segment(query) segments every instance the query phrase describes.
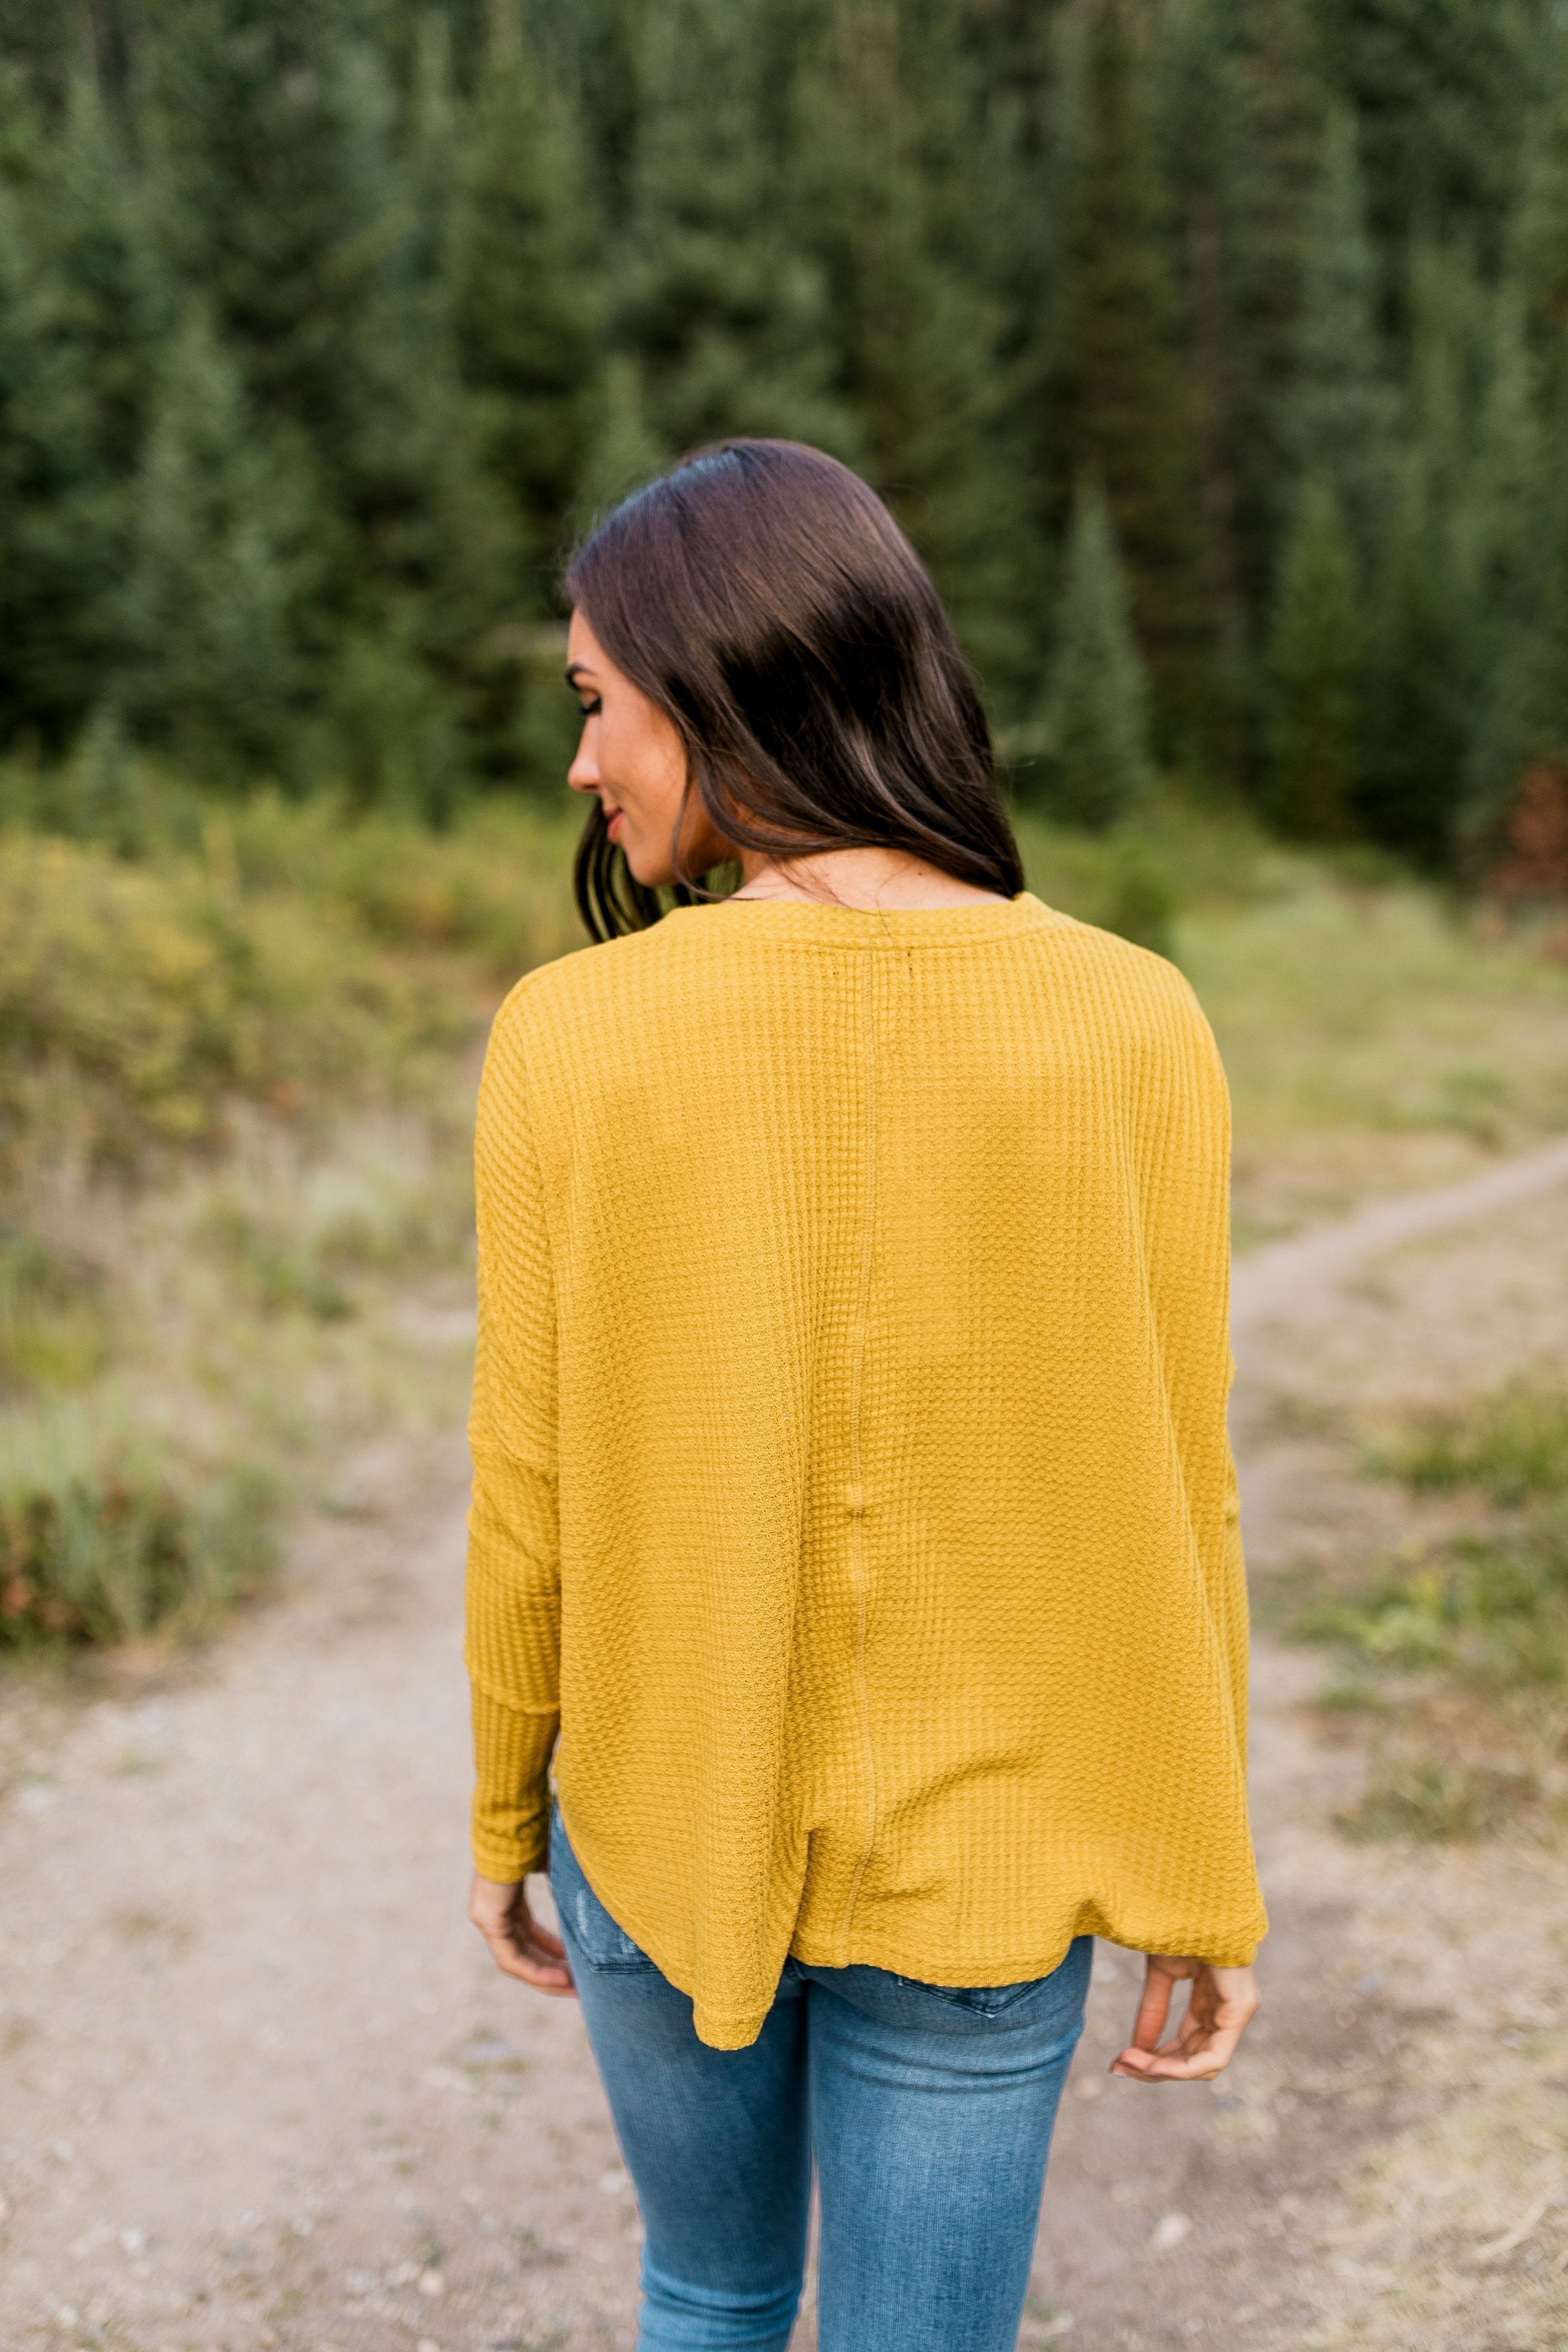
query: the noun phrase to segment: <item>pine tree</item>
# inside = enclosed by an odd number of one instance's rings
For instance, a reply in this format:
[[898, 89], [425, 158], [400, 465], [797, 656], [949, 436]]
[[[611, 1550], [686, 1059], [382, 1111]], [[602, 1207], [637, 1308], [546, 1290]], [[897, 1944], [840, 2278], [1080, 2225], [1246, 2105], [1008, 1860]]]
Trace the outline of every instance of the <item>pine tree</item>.
[[1257, 620], [1266, 614], [1299, 467], [1296, 404], [1310, 214], [1321, 182], [1326, 104], [1311, 0], [1235, 0], [1237, 101], [1225, 211], [1229, 373], [1229, 445], [1237, 488], [1235, 525], [1245, 600]]
[[353, 0], [181, 0], [178, 16], [151, 46], [143, 134], [153, 170], [161, 232], [172, 265], [188, 289], [200, 293], [264, 420], [290, 419], [310, 434], [321, 459], [324, 479], [345, 503], [369, 507], [396, 497], [409, 405], [417, 387], [402, 380], [405, 352], [388, 352], [387, 314], [399, 251], [408, 236], [397, 175], [396, 98], [381, 55], [356, 33]]
[[440, 20], [426, 17], [418, 26], [408, 125], [394, 160], [384, 268], [366, 313], [366, 360], [379, 383], [379, 478], [363, 478], [351, 512], [372, 559], [372, 578], [355, 603], [355, 618], [375, 629], [393, 615], [395, 635], [412, 629], [412, 641], [453, 699], [453, 724], [479, 720], [491, 687], [486, 639], [527, 600], [521, 515], [485, 476], [474, 415], [462, 392], [455, 251], [458, 232], [458, 123], [450, 80], [448, 47]]
[[422, 612], [416, 598], [386, 595], [370, 621], [351, 624], [342, 636], [326, 692], [320, 757], [330, 778], [353, 809], [385, 808], [442, 826], [453, 816], [468, 783], [468, 756], [460, 731], [458, 704], [426, 659]]
[[1568, 46], [1561, 37], [1547, 59], [1539, 126], [1508, 242], [1509, 274], [1500, 291], [1477, 482], [1482, 523], [1481, 595], [1485, 626], [1484, 686], [1472, 746], [1464, 828], [1471, 847], [1495, 835], [1532, 762], [1568, 770]]
[[1555, 66], [1510, 237], [1510, 278], [1522, 299], [1530, 340], [1542, 362], [1549, 403], [1568, 386], [1568, 46], [1566, 42]]
[[1297, 838], [1323, 841], [1343, 838], [1352, 829], [1360, 766], [1358, 684], [1363, 663], [1363, 642], [1354, 551], [1335, 490], [1326, 479], [1309, 479], [1300, 495], [1295, 523], [1285, 551], [1268, 656], [1270, 763], [1266, 805], [1279, 829]]
[[41, 253], [24, 204], [0, 183], [0, 726], [8, 740], [23, 734], [54, 750], [74, 733], [121, 652], [112, 598], [124, 560], [119, 512], [95, 428], [93, 389], [84, 348], [69, 332], [69, 310], [60, 277]]
[[931, 564], [984, 684], [1005, 709], [1037, 691], [1043, 651], [1025, 620], [1039, 589], [1032, 570], [1023, 440], [1010, 410], [1017, 373], [1005, 348], [996, 190], [1007, 159], [988, 133], [963, 52], [961, 15], [951, 5], [905, 13], [884, 0], [838, 0], [797, 97], [799, 182], [813, 248], [821, 255], [832, 297], [830, 333], [842, 394], [864, 431], [863, 461]]
[[1477, 698], [1460, 833], [1468, 845], [1488, 840], [1510, 810], [1526, 772], [1538, 761], [1568, 770], [1568, 446], [1563, 428], [1568, 383], [1550, 373], [1539, 401], [1521, 289], [1505, 285], [1497, 299], [1489, 381], [1481, 415], [1479, 445], [1471, 475], [1475, 523], [1475, 604], [1478, 616]]
[[1391, 394], [1382, 360], [1378, 264], [1367, 231], [1354, 121], [1342, 105], [1329, 111], [1321, 174], [1307, 214], [1300, 350], [1294, 405], [1296, 454], [1303, 477], [1331, 486], [1340, 513], [1364, 551], [1373, 542], [1385, 486], [1393, 415]]
[[[584, 179], [599, 223], [622, 230], [632, 209], [632, 185], [637, 161], [643, 27], [650, 0], [576, 0], [569, 10], [552, 5], [552, 0], [518, 0], [525, 40], [558, 88], [573, 94], [581, 142]], [[486, 8], [485, 46], [494, 41], [495, 8], [506, 0], [481, 0]], [[600, 256], [601, 292], [609, 292], [610, 268]]]
[[1186, 331], [1185, 362], [1194, 400], [1203, 519], [1217, 643], [1220, 720], [1215, 731], [1216, 767], [1237, 782], [1245, 762], [1249, 635], [1239, 536], [1239, 485], [1233, 425], [1235, 359], [1229, 291], [1228, 212], [1236, 173], [1240, 79], [1235, 0], [1193, 0], [1170, 22], [1160, 61], [1159, 127], [1176, 217]]
[[198, 308], [184, 321], [167, 355], [138, 489], [129, 615], [142, 662], [130, 688], [130, 706], [142, 731], [166, 745], [191, 773], [226, 781], [285, 766], [305, 683], [294, 608], [310, 583], [309, 477], [291, 477], [279, 451], [269, 449], [259, 433], [236, 364]]
[[1415, 229], [1438, 237], [1469, 236], [1489, 257], [1498, 252], [1518, 193], [1529, 131], [1556, 29], [1550, 0], [1328, 0], [1323, 11], [1331, 68], [1338, 86], [1364, 124], [1373, 220], [1388, 250], [1402, 250]]
[[543, 608], [562, 530], [583, 477], [593, 426], [601, 307], [577, 121], [569, 93], [530, 48], [516, 5], [496, 0], [489, 49], [468, 133], [457, 236], [457, 319], [462, 378], [472, 403], [478, 453], [489, 477], [502, 486], [514, 511], [537, 605]]
[[1244, 184], [1258, 194], [1248, 133], [1252, 111], [1248, 41], [1258, 0], [1190, 0], [1164, 21], [1158, 57], [1161, 141], [1177, 218], [1185, 342], [1183, 358], [1195, 419], [1205, 563], [1204, 593], [1215, 637], [1213, 718], [1205, 730], [1206, 766], [1234, 787], [1247, 787], [1258, 764], [1259, 719], [1256, 654], [1260, 581], [1254, 434], [1243, 419], [1257, 413], [1257, 289], [1241, 299], [1258, 223], [1255, 205], [1239, 201]]
[[1371, 838], [1435, 871], [1446, 866], [1455, 845], [1482, 680], [1478, 674], [1479, 619], [1466, 392], [1474, 371], [1475, 284], [1459, 259], [1428, 250], [1417, 258], [1410, 300], [1415, 325], [1408, 394], [1387, 527], [1373, 583], [1365, 763], [1357, 812]]
[[63, 97], [79, 57], [80, 26], [71, 9], [38, 7], [34, 0], [0, 0], [0, 54], [33, 98], [57, 104]]
[[37, 208], [34, 233], [42, 254], [58, 282], [61, 331], [79, 346], [91, 388], [95, 437], [106, 467], [121, 481], [132, 473], [144, 435], [158, 353], [178, 314], [178, 297], [155, 248], [143, 184], [132, 169], [95, 79], [79, 70], [69, 84], [62, 126], [53, 146]]
[[772, 98], [764, 80], [766, 0], [670, 0], [641, 16], [637, 129], [619, 305], [618, 342], [639, 360], [650, 430], [667, 453], [734, 433], [778, 434], [836, 448], [847, 445], [847, 420], [832, 393], [825, 289], [820, 272], [795, 241], [778, 192], [784, 164], [769, 129]]
[[1158, 176], [1149, 93], [1140, 86], [1138, 59], [1123, 0], [1098, 0], [1089, 25], [1074, 162], [1063, 202], [1052, 324], [1051, 429], [1047, 446], [1068, 481], [1088, 473], [1100, 483], [1124, 558], [1138, 637], [1148, 660], [1162, 740], [1169, 747], [1202, 739], [1211, 711], [1212, 635], [1198, 524], [1196, 421], [1180, 355], [1181, 333], [1165, 198]]
[[1100, 830], [1128, 814], [1147, 795], [1152, 782], [1145, 678], [1130, 620], [1127, 591], [1107, 501], [1097, 483], [1080, 482], [1076, 499], [1045, 719], [1049, 754], [1047, 774], [1047, 805], [1064, 822]]
[[339, 709], [377, 642], [421, 666], [422, 691], [442, 704], [444, 740], [471, 734], [480, 757], [503, 763], [508, 698], [492, 646], [495, 625], [525, 597], [514, 510], [483, 481], [459, 376], [454, 249], [461, 121], [451, 83], [444, 25], [433, 13], [405, 19], [407, 89], [399, 98], [369, 9], [333, 0], [181, 0], [185, 23], [157, 48], [148, 138], [158, 169], [163, 237], [176, 268], [209, 308], [223, 349], [238, 363], [258, 425], [279, 447], [289, 436], [308, 448], [313, 491], [315, 610], [303, 640], [314, 654], [310, 698]]
[[580, 509], [588, 517], [602, 511], [649, 480], [663, 463], [663, 452], [649, 425], [641, 369], [634, 353], [622, 352], [609, 353], [599, 377], [590, 412], [589, 436], [578, 482]]
[[[1054, 615], [1053, 715], [1068, 683], [1143, 657], [1161, 759], [1241, 775], [1297, 831], [1332, 832], [1344, 807], [1379, 840], [1435, 867], [1469, 853], [1531, 763], [1568, 760], [1568, 40], [1558, 0], [94, 0], [60, 11], [0, 0], [0, 740], [69, 743], [90, 710], [214, 774], [321, 775], [439, 815], [474, 774], [500, 781], [548, 765], [539, 668], [563, 531], [692, 441], [744, 429], [802, 434], [864, 467], [929, 558], [1001, 719], [1037, 713]], [[1122, 639], [1094, 582], [1085, 479], [1096, 480], [1126, 572]], [[1365, 670], [1344, 686], [1344, 612], [1360, 611]]]

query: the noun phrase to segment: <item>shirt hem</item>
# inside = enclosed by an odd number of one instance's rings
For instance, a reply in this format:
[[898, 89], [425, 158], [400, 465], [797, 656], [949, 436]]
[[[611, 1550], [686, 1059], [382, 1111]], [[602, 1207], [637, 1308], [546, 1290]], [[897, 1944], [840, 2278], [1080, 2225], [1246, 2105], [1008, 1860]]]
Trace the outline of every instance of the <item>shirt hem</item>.
[[1063, 1939], [1047, 1948], [984, 1960], [912, 1958], [907, 1948], [855, 1934], [850, 1939], [847, 1958], [830, 1938], [797, 1932], [789, 1947], [789, 1956], [804, 1965], [822, 1969], [859, 1966], [876, 1968], [913, 1981], [952, 1989], [992, 1989], [1037, 1980], [1060, 1967], [1076, 1937], [1085, 1934], [1142, 1956], [1158, 1953], [1193, 1958], [1217, 1968], [1251, 1967], [1267, 1930], [1267, 1921], [1247, 1931], [1170, 1940], [1137, 1940], [1132, 1931], [1114, 1932], [1100, 1918], [1079, 1916]]

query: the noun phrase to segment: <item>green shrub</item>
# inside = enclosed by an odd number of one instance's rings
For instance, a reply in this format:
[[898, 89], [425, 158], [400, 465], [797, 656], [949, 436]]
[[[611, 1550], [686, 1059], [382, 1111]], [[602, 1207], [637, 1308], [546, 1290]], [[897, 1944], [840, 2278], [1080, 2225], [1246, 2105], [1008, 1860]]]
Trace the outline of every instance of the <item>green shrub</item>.
[[216, 1202], [203, 1223], [202, 1236], [220, 1257], [245, 1302], [265, 1315], [301, 1311], [322, 1322], [345, 1319], [354, 1312], [354, 1301], [331, 1245], [323, 1247], [316, 1236], [297, 1234], [288, 1228], [282, 1202], [278, 1216], [263, 1220], [231, 1203]]
[[269, 1481], [256, 1471], [232, 1469], [205, 1478], [142, 1436], [99, 1438], [86, 1421], [57, 1421], [9, 1434], [0, 1454], [0, 1646], [116, 1642], [161, 1632], [195, 1633], [260, 1583], [272, 1563], [274, 1492]]
[[1357, 1843], [1396, 1839], [1422, 1844], [1472, 1843], [1502, 1831], [1540, 1796], [1535, 1774], [1428, 1753], [1385, 1750], [1374, 1757], [1363, 1793], [1355, 1805], [1336, 1815], [1337, 1827]]
[[1109, 871], [1109, 888], [1103, 916], [1104, 927], [1136, 944], [1169, 958], [1176, 954], [1173, 922], [1177, 910], [1176, 892], [1170, 879], [1149, 851], [1134, 839], [1118, 845], [1120, 854], [1112, 857]]
[[1532, 1496], [1568, 1493], [1568, 1391], [1550, 1382], [1521, 1378], [1457, 1411], [1424, 1414], [1395, 1440], [1367, 1451], [1366, 1465], [1376, 1474], [1394, 1476], [1418, 1493], [1475, 1489], [1502, 1506], [1522, 1502]]
[[300, 802], [267, 791], [233, 802], [202, 795], [185, 780], [94, 739], [69, 761], [48, 771], [0, 762], [0, 826], [19, 834], [90, 845], [114, 864], [153, 868], [165, 879], [174, 869], [205, 870], [210, 883], [232, 898], [291, 898], [363, 939], [415, 951], [435, 948], [475, 954], [502, 981], [585, 941], [570, 894], [571, 863], [583, 811], [564, 792], [548, 806], [499, 794], [467, 803], [458, 823], [437, 832], [409, 812], [360, 808], [324, 793]]
[[18, 1220], [0, 1234], [0, 1393], [12, 1389], [75, 1387], [96, 1376], [107, 1362], [111, 1333], [103, 1269], [79, 1252], [47, 1244]]
[[[568, 885], [574, 812], [556, 824], [497, 803], [445, 835], [387, 814], [353, 823], [329, 806], [261, 798], [225, 809], [164, 781], [110, 738], [51, 779], [0, 773], [0, 1647], [100, 1643], [205, 1626], [261, 1578], [271, 1552], [272, 1490], [249, 1465], [279, 1390], [332, 1359], [338, 1383], [358, 1384], [368, 1369], [343, 1341], [300, 1327], [336, 1324], [375, 1304], [386, 1284], [460, 1264], [472, 1244], [466, 1110], [472, 1071], [458, 1051], [477, 1038], [501, 986], [535, 961], [582, 943]], [[216, 1447], [245, 1428], [237, 1465], [201, 1471], [144, 1434], [101, 1431], [102, 1398], [132, 1391], [169, 1426], [183, 1429], [198, 1398], [218, 1405], [201, 1423]], [[96, 1174], [138, 1178], [98, 1231]], [[89, 1390], [72, 1413], [38, 1419], [41, 1391]]]
[[46, 766], [15, 756], [0, 763], [0, 827], [94, 842], [127, 860], [199, 852], [205, 801], [195, 784], [168, 773], [132, 747], [114, 715], [102, 711], [85, 727], [69, 758]]
[[247, 896], [212, 866], [185, 860], [155, 868], [127, 866], [93, 845], [15, 834], [0, 837], [0, 1150], [12, 1160], [32, 1140], [68, 1143], [96, 1164], [132, 1166], [150, 1146], [202, 1144], [221, 1133], [226, 1099], [239, 1095], [285, 1110], [398, 1079], [424, 1050], [455, 1045], [473, 1023], [473, 1010], [456, 988], [397, 971], [352, 926], [282, 892]]
[[1459, 1536], [1415, 1566], [1384, 1573], [1362, 1592], [1320, 1603], [1304, 1613], [1298, 1628], [1304, 1637], [1337, 1643], [1366, 1665], [1405, 1674], [1433, 1671], [1475, 1690], [1500, 1694], [1531, 1685], [1568, 1686], [1568, 1518], [1555, 1509], [1542, 1512], [1517, 1530]]
[[1245, 815], [1227, 810], [1209, 809], [1166, 793], [1105, 831], [1096, 833], [1055, 824], [1026, 803], [1014, 815], [1029, 887], [1050, 905], [1168, 956], [1174, 954], [1177, 920], [1194, 912], [1250, 906], [1296, 886], [1302, 861], [1270, 843]]
[[587, 943], [570, 895], [571, 858], [582, 813], [567, 804], [551, 814], [500, 799], [475, 803], [458, 826], [439, 834], [408, 818], [384, 814], [347, 815], [324, 800], [294, 804], [266, 794], [243, 805], [208, 831], [214, 855], [229, 855], [241, 888], [286, 890], [334, 911], [379, 943], [412, 950], [447, 950], [475, 954], [504, 983], [537, 963]]

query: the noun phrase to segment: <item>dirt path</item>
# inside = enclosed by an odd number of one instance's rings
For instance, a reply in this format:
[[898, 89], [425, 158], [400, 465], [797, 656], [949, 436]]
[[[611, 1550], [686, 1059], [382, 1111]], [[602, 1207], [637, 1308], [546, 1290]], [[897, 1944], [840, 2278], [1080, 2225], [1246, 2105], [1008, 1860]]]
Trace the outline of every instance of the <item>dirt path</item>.
[[[334, 1511], [303, 1531], [284, 1596], [195, 1664], [86, 1705], [7, 1696], [0, 1859], [0, 2344], [11, 2347], [104, 2346], [111, 2352], [580, 2352], [630, 2344], [637, 2225], [573, 2008], [531, 1998], [497, 1978], [463, 1920], [466, 1734], [457, 1653], [464, 1463], [458, 1443], [359, 1460]], [[1134, 1963], [1105, 1951], [1055, 2155], [1024, 2345], [1400, 2347], [1400, 2352], [1552, 2352], [1568, 2344], [1568, 2036], [1561, 1857], [1520, 1844], [1417, 1856], [1346, 1844], [1331, 1822], [1362, 1770], [1354, 1748], [1327, 1745], [1304, 1706], [1317, 1662], [1259, 1642], [1255, 1731], [1258, 1831], [1276, 1927], [1267, 1950], [1268, 2016], [1219, 2093], [1109, 2084], [1100, 2064], [1126, 2030]], [[1260, 1578], [1318, 1547], [1369, 1539], [1395, 1505], [1346, 1478], [1338, 1422], [1350, 1407], [1466, 1388], [1562, 1344], [1568, 1292], [1567, 1148], [1262, 1254], [1237, 1275], [1238, 1420], [1251, 1552]]]

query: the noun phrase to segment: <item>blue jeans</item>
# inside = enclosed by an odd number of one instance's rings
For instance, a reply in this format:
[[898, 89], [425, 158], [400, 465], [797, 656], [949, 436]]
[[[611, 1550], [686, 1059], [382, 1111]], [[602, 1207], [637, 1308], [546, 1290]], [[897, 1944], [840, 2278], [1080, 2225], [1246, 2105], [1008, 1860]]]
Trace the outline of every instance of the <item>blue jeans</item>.
[[585, 2022], [646, 2228], [638, 2352], [785, 2352], [802, 2287], [813, 2160], [820, 2186], [819, 2352], [1013, 2352], [1025, 2300], [1050, 2136], [1064, 2080], [1082, 2026], [1093, 1944], [1080, 1937], [1051, 1976], [1023, 1984], [974, 1990], [930, 1986], [867, 1965], [828, 1969], [786, 1960], [773, 2005], [756, 2042], [742, 2052], [717, 2052], [695, 2037], [690, 2003], [618, 1927], [587, 1885], [556, 1811], [551, 1843], [552, 1885]]

